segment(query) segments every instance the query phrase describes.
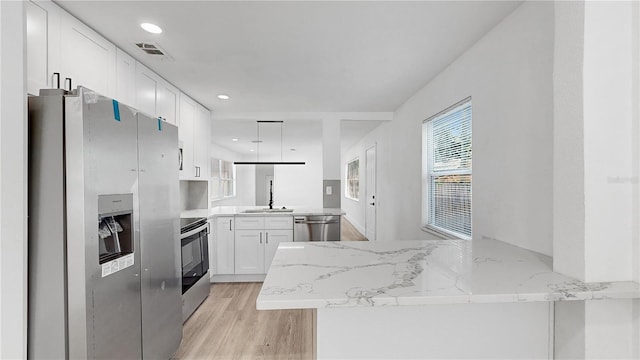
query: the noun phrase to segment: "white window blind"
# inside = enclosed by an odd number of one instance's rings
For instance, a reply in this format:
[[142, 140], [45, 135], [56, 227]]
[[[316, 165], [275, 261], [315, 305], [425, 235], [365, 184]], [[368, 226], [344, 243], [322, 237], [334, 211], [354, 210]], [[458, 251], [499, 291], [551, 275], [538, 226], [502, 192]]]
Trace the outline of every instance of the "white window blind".
[[218, 200], [235, 196], [235, 169], [232, 162], [214, 158], [212, 158], [211, 171], [211, 200]]
[[472, 194], [472, 108], [471, 99], [469, 98], [426, 120], [423, 124], [423, 198], [422, 202], [423, 216], [423, 226], [446, 234], [465, 239], [470, 239], [472, 232], [471, 214]]
[[345, 192], [345, 196], [354, 200], [359, 200], [359, 160], [357, 158], [347, 163], [346, 176]]

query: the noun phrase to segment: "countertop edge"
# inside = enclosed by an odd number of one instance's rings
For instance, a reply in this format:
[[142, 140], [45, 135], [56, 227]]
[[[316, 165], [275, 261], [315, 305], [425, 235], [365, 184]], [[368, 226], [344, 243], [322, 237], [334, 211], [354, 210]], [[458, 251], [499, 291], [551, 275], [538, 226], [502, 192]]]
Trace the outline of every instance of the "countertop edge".
[[[257, 310], [313, 309], [326, 308], [360, 308], [422, 306], [452, 304], [468, 304], [542, 302], [598, 300], [619, 299], [640, 299], [640, 294], [633, 290], [627, 291], [607, 291], [566, 293], [558, 292], [527, 294], [523, 296], [516, 294], [494, 294], [439, 296], [412, 297], [410, 302], [402, 298], [384, 298], [374, 299], [374, 305], [364, 305], [360, 303], [346, 304], [328, 304], [329, 300], [266, 300], [258, 298], [256, 302]], [[623, 282], [612, 282], [612, 284], [639, 288], [640, 284], [630, 281]]]
[[214, 208], [208, 209], [194, 209], [181, 211], [180, 216], [182, 218], [199, 217], [205, 217], [209, 219], [226, 216], [240, 216], [253, 217], [258, 216], [262, 217], [267, 216], [298, 216], [321, 215], [343, 216], [347, 214], [342, 209], [336, 208], [329, 208], [317, 209], [309, 208], [296, 211], [294, 207], [292, 212], [275, 212], [253, 213], [245, 213], [242, 211], [255, 209], [261, 207], [250, 207], [231, 207], [234, 209], [222, 209], [222, 210]]

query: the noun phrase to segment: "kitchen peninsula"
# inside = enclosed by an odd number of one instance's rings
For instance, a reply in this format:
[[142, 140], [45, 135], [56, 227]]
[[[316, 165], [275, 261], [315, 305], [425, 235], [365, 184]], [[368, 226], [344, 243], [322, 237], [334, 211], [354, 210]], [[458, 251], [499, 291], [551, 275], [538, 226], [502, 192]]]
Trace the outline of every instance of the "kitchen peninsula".
[[303, 243], [281, 243], [257, 300], [257, 310], [286, 309], [317, 309], [317, 359], [482, 358], [553, 358], [554, 344], [554, 302], [640, 298], [639, 284], [633, 282], [587, 283], [553, 272], [550, 257], [495, 240], [463, 241], [462, 240], [423, 241]]

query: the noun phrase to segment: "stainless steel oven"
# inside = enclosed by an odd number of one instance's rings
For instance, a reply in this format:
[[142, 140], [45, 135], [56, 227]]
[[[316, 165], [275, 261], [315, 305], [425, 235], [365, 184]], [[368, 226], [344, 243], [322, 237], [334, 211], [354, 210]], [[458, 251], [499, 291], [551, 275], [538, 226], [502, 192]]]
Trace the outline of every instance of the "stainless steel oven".
[[183, 218], [181, 221], [181, 252], [183, 307], [183, 322], [187, 319], [207, 297], [209, 293], [209, 268], [208, 245], [209, 225], [206, 218]]

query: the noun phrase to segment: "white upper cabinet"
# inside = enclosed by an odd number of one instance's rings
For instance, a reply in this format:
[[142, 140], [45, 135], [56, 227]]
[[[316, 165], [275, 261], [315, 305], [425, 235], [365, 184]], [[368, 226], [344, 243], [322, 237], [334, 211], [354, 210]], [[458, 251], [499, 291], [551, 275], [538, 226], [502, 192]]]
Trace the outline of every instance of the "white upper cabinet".
[[197, 112], [194, 137], [194, 165], [199, 169], [198, 172], [199, 177], [203, 177], [207, 178], [210, 176], [209, 169], [209, 149], [211, 125], [211, 115], [210, 111], [199, 104], [197, 104]]
[[136, 62], [136, 107], [140, 110], [147, 113], [152, 116], [159, 117], [172, 124], [178, 125], [179, 111], [179, 90], [154, 72], [139, 62]]
[[68, 88], [68, 81], [72, 81], [72, 88], [81, 85], [109, 97], [115, 97], [116, 47], [105, 39], [68, 13], [63, 12], [61, 22], [61, 76], [64, 83], [63, 87]]
[[195, 150], [193, 141], [194, 137], [194, 126], [196, 111], [196, 103], [182, 92], [180, 95], [180, 103], [179, 107], [180, 113], [179, 130], [178, 128], [179, 140], [182, 151], [182, 169], [180, 172], [180, 179], [188, 179], [195, 178], [197, 174], [197, 170], [194, 165], [194, 150]]
[[180, 173], [180, 179], [196, 179], [205, 180], [209, 178], [208, 153], [210, 137], [210, 111], [199, 104], [183, 93], [180, 93], [179, 110], [180, 115], [179, 120], [179, 138], [182, 151], [183, 169]]
[[120, 49], [116, 49], [116, 92], [115, 99], [130, 106], [136, 107], [136, 86], [135, 82], [136, 72], [136, 61], [129, 55]]
[[84, 86], [107, 96], [115, 97], [116, 47], [91, 29], [50, 1], [27, 1], [25, 5], [27, 22], [27, 63], [28, 93], [37, 94], [40, 88], [57, 88], [59, 83], [61, 88], [74, 88], [78, 85]]
[[135, 66], [136, 76], [136, 108], [141, 111], [155, 117], [156, 115], [156, 102], [159, 77], [152, 71], [137, 61]]
[[156, 92], [157, 100], [157, 106], [156, 104], [157, 116], [162, 117], [165, 121], [178, 126], [179, 112], [179, 103], [180, 91], [175, 87], [162, 79], [161, 78]]
[[[120, 49], [49, 0], [30, 0], [25, 2], [25, 9], [27, 28], [27, 66], [28, 92], [36, 96], [41, 88], [67, 88], [81, 85], [136, 108], [154, 117], [159, 117], [172, 124], [179, 125], [180, 90]], [[192, 130], [202, 115], [198, 116], [198, 111], [209, 113], [207, 109], [196, 109], [196, 103], [192, 101], [194, 109], [188, 109]], [[204, 165], [208, 161], [199, 159], [200, 172], [204, 175]], [[199, 151], [203, 151], [204, 145], [200, 145]], [[196, 151], [192, 148], [191, 155]], [[203, 128], [204, 124], [196, 126]]]
[[57, 77], [52, 76], [54, 72], [59, 72], [60, 60], [60, 19], [61, 9], [49, 1], [26, 1], [25, 4], [27, 35], [27, 75], [28, 81], [27, 88], [29, 94], [38, 95], [40, 89], [57, 87]]

